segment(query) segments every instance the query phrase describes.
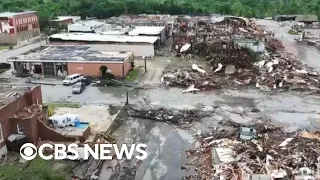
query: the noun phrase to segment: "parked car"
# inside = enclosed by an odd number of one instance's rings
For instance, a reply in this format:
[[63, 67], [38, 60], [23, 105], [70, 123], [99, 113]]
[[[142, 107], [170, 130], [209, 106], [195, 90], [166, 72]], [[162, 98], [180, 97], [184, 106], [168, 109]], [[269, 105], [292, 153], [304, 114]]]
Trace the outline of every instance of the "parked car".
[[63, 81], [63, 85], [72, 85], [82, 80], [83, 78], [84, 77], [80, 74], [74, 74], [67, 76]]
[[92, 76], [86, 76], [80, 81], [82, 82], [86, 85], [84, 86], [87, 86], [91, 84], [92, 82], [92, 78], [93, 80]]
[[85, 83], [81, 82], [76, 83], [73, 87], [72, 92], [74, 94], [80, 94], [84, 91], [85, 87]]
[[239, 131], [238, 138], [240, 140], [252, 140], [257, 138], [257, 134], [255, 129], [247, 127], [242, 126]]

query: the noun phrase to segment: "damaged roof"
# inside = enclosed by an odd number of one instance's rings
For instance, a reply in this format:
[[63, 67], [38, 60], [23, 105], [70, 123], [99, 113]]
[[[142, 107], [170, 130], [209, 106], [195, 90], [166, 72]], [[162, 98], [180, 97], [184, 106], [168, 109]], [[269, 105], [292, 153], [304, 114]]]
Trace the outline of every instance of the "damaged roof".
[[1, 85], [0, 88], [0, 109], [6, 105], [14, 101], [18, 98], [24, 95], [28, 90], [34, 88], [32, 87], [18, 87], [11, 85]]
[[78, 41], [97, 42], [112, 42], [131, 43], [148, 43], [152, 44], [156, 42], [159, 38], [160, 37], [148, 36], [134, 36], [114, 35], [107, 35], [92, 33], [69, 33], [71, 34], [66, 33], [62, 33], [60, 34], [56, 34], [49, 36], [49, 40], [56, 39], [56, 40], [69, 41]]
[[20, 62], [18, 61], [27, 62], [45, 61], [48, 62], [80, 62], [78, 61], [85, 62], [106, 62], [111, 61], [115, 63], [121, 63], [125, 61], [129, 57], [132, 55], [132, 52], [118, 52], [98, 51], [94, 51], [90, 50], [90, 47], [82, 46], [41, 46], [41, 47], [33, 49], [25, 53], [9, 58], [7, 62]]
[[160, 33], [164, 30], [165, 26], [136, 26], [134, 29], [129, 32], [129, 35], [157, 35], [162, 34]]

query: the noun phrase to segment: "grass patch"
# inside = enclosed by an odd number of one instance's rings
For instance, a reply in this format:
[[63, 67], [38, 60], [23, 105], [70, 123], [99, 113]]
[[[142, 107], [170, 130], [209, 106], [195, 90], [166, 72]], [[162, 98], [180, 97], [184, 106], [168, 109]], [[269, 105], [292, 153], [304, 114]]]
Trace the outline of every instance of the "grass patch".
[[20, 163], [16, 161], [0, 166], [0, 179], [3, 180], [63, 180], [67, 179], [68, 175], [70, 178], [70, 169], [64, 168], [66, 169], [61, 169], [57, 170], [53, 169], [53, 167], [54, 161], [48, 160], [44, 160], [39, 157], [36, 157], [35, 159], [30, 162], [26, 162], [25, 164]]
[[125, 81], [134, 81], [138, 78], [140, 73], [140, 69], [136, 68], [132, 70], [131, 70], [128, 74], [125, 79]]
[[80, 108], [82, 105], [80, 103], [64, 102], [52, 102], [48, 103], [43, 104], [48, 107], [48, 115], [51, 116], [53, 115], [55, 110], [56, 110], [56, 108], [60, 107], [75, 108]]
[[49, 102], [51, 103], [46, 103], [44, 104], [53, 108], [61, 107], [76, 108], [80, 108], [82, 105], [80, 103], [68, 102]]
[[0, 50], [10, 49], [9, 48], [9, 46], [1, 46], [0, 44]]
[[295, 35], [299, 35], [299, 33], [295, 31], [290, 29], [288, 32], [290, 34]]
[[0, 74], [4, 73], [5, 72], [10, 69], [0, 69]]

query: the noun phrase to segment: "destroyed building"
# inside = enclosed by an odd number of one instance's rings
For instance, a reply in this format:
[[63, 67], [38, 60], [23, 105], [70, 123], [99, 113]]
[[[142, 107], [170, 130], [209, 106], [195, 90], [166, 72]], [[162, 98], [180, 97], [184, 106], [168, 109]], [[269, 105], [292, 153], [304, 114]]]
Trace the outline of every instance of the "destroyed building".
[[[173, 36], [173, 41], [172, 50], [177, 51], [181, 49], [183, 45], [187, 44], [191, 44], [193, 46], [199, 43], [210, 43], [211, 40], [220, 39], [227, 39], [231, 40], [231, 39], [238, 31], [242, 31], [243, 34], [252, 34], [253, 29], [248, 28], [250, 22], [248, 19], [239, 17], [230, 16], [226, 16], [212, 17], [208, 16], [194, 17], [184, 16], [177, 18], [177, 22], [174, 27]], [[242, 27], [247, 27], [246, 30]]]
[[204, 67], [193, 64], [190, 68], [180, 69], [168, 69], [160, 81], [167, 86], [178, 86], [184, 88], [183, 92], [192, 92], [223, 88], [250, 85], [254, 85], [259, 89], [265, 91], [271, 91], [272, 89], [291, 90], [298, 90], [302, 88], [312, 92], [319, 92], [319, 74], [311, 69], [305, 66], [294, 57], [285, 52], [281, 42], [273, 37], [271, 33], [256, 25], [254, 20], [249, 20], [245, 18], [229, 16], [223, 17], [185, 17], [178, 17], [173, 38], [173, 50], [177, 52], [177, 56], [181, 56], [184, 58], [197, 58], [202, 59], [206, 62]]
[[47, 107], [42, 104], [42, 97], [41, 86], [31, 87], [17, 87], [13, 88], [10, 86], [0, 86], [0, 113], [1, 117], [0, 122], [0, 158], [9, 151], [19, 152], [22, 145], [28, 142], [36, 144], [40, 141], [47, 141], [61, 142], [65, 141], [69, 142], [73, 142], [77, 140], [81, 142], [85, 141], [91, 133], [89, 124], [87, 124], [86, 128], [67, 127], [62, 130], [58, 128], [54, 128], [50, 127], [48, 117]]
[[318, 179], [319, 165], [319, 146], [319, 132], [309, 132], [305, 131], [293, 132], [285, 131], [283, 127], [277, 126], [269, 122], [259, 121], [252, 125], [250, 129], [255, 129], [258, 135], [250, 139], [242, 139], [239, 131], [243, 125], [229, 121], [220, 123], [221, 126], [211, 132], [205, 133], [197, 133], [195, 136], [199, 144], [196, 148], [187, 151], [187, 156], [193, 159], [189, 162], [197, 167], [196, 174], [185, 177], [185, 179], [195, 180], [200, 178], [203, 179], [243, 179], [245, 180], [256, 179]]
[[[36, 115], [35, 118], [21, 119], [15, 118], [17, 113], [24, 111], [25, 109], [32, 114], [34, 113], [30, 112], [35, 108], [28, 108], [31, 106], [36, 105], [34, 106], [42, 105], [42, 95], [40, 86], [35, 87], [19, 88], [14, 89], [7, 87], [2, 86], [0, 90], [0, 117], [1, 115], [0, 124], [0, 156], [6, 154], [9, 148], [8, 149], [8, 145], [15, 149], [15, 146], [23, 145], [26, 141], [36, 143], [38, 140], [37, 118], [44, 118], [37, 113], [41, 113], [41, 111], [35, 111]], [[17, 144], [12, 143], [16, 142]], [[25, 115], [22, 116], [26, 117]]]
[[41, 47], [34, 49], [20, 55], [15, 56], [8, 59], [8, 62], [13, 62], [15, 71], [18, 76], [23, 76], [26, 74], [36, 74], [46, 76], [62, 76], [74, 74], [81, 74], [96, 77], [102, 76], [100, 68], [101, 66], [105, 66], [108, 68], [108, 72], [113, 74], [116, 77], [122, 78], [126, 76], [131, 68], [131, 63], [134, 60], [133, 53], [129, 52], [120, 52], [98, 51], [93, 50], [89, 47], [83, 46], [41, 46]]

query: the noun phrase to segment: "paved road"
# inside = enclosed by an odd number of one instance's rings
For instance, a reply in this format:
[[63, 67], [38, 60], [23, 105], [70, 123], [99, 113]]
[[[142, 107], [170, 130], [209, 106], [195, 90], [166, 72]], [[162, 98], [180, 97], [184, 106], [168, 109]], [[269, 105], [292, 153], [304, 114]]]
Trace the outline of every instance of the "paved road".
[[15, 56], [28, 51], [35, 48], [39, 47], [41, 45], [45, 45], [46, 41], [43, 41], [34, 43], [21, 47], [19, 47], [15, 49], [0, 53], [0, 63], [5, 62], [7, 62], [7, 59], [13, 56]]
[[294, 39], [296, 38], [300, 38], [300, 35], [292, 35], [287, 32], [290, 28], [289, 26], [281, 27], [278, 22], [273, 21], [269, 20], [258, 20], [257, 22], [259, 26], [260, 25], [264, 26], [269, 30], [273, 31], [275, 33], [275, 37], [282, 41], [285, 47], [288, 52], [294, 54], [299, 60], [318, 71], [320, 71], [320, 62], [319, 58], [320, 56], [320, 52], [315, 48], [311, 46], [301, 45], [302, 44], [297, 44]]

